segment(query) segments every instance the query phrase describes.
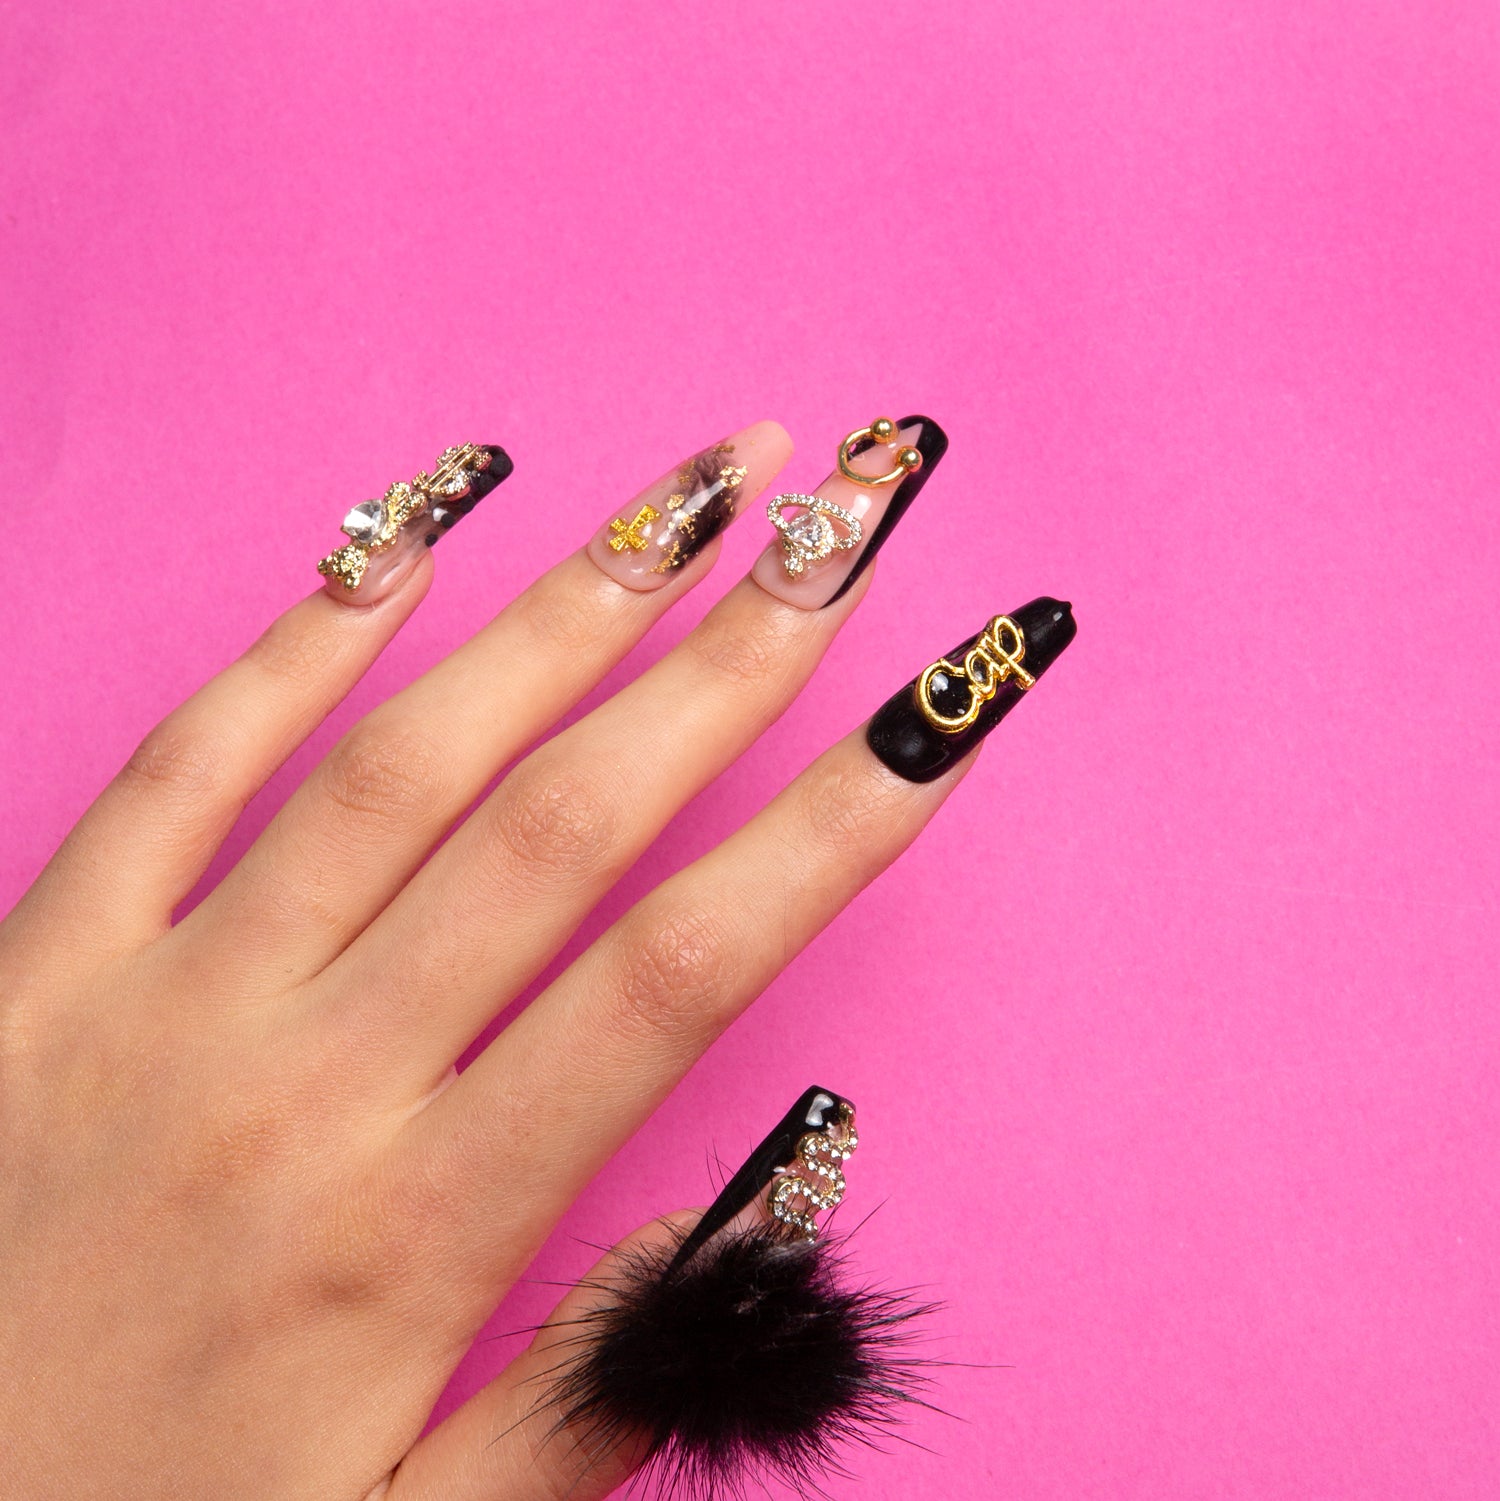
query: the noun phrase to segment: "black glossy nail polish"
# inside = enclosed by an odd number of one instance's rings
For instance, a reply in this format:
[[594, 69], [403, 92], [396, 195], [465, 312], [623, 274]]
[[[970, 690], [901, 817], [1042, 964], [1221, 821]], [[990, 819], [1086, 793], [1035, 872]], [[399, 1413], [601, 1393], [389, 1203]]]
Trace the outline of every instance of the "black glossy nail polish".
[[430, 547], [463, 518], [514, 471], [514, 464], [508, 454], [496, 444], [478, 445], [490, 454], [490, 463], [485, 469], [475, 472], [467, 490], [461, 495], [436, 499], [433, 503], [427, 519], [429, 524], [422, 540]]
[[[922, 457], [922, 466], [897, 483], [884, 512], [844, 581], [825, 604], [824, 608], [843, 597], [867, 568], [927, 482], [949, 447], [948, 437], [939, 424], [929, 417], [919, 414], [901, 418], [896, 427], [904, 442], [916, 448]], [[875, 446], [874, 439], [867, 438], [849, 448], [850, 458], [855, 457]], [[912, 438], [907, 430], [920, 424], [918, 434]]]
[[826, 1134], [838, 1131], [853, 1118], [853, 1104], [830, 1091], [816, 1087], [807, 1090], [734, 1175], [678, 1249], [667, 1269], [667, 1275], [687, 1264], [702, 1246], [733, 1220], [773, 1183], [779, 1171], [793, 1163], [799, 1141], [809, 1133]]
[[868, 724], [867, 743], [885, 766], [911, 782], [928, 782], [942, 775], [974, 748], [1032, 688], [1077, 634], [1071, 604], [1043, 596], [1004, 616], [996, 616], [985, 629], [936, 662], [883, 705]]

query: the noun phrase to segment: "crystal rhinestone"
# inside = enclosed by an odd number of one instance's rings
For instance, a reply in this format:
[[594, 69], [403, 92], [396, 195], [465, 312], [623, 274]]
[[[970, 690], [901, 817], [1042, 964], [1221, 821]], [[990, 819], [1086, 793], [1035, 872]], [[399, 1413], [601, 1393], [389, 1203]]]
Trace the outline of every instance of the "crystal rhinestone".
[[380, 501], [368, 500], [357, 505], [348, 512], [340, 529], [354, 542], [368, 546], [377, 538], [384, 527], [387, 519], [385, 507]]
[[790, 540], [813, 553], [821, 552], [833, 545], [833, 529], [829, 522], [822, 516], [812, 512], [807, 512], [786, 524], [785, 534]]

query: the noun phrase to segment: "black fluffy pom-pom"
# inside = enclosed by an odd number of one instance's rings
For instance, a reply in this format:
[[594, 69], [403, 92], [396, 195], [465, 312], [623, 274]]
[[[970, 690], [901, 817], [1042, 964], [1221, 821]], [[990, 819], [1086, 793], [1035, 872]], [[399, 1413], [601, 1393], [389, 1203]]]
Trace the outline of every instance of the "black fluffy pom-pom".
[[679, 1243], [628, 1255], [604, 1288], [607, 1297], [577, 1324], [572, 1352], [544, 1398], [558, 1415], [558, 1425], [589, 1450], [632, 1439], [646, 1443], [645, 1477], [656, 1494], [678, 1501], [712, 1501], [741, 1496], [752, 1483], [775, 1478], [804, 1495], [823, 1494], [819, 1479], [846, 1472], [839, 1453], [849, 1442], [876, 1444], [901, 1422], [903, 1408], [924, 1402], [929, 1362], [914, 1354], [912, 1320], [932, 1309], [907, 1295], [858, 1285], [851, 1272], [845, 1243], [825, 1235], [810, 1241], [770, 1224], [721, 1232], [681, 1265], [672, 1265]]

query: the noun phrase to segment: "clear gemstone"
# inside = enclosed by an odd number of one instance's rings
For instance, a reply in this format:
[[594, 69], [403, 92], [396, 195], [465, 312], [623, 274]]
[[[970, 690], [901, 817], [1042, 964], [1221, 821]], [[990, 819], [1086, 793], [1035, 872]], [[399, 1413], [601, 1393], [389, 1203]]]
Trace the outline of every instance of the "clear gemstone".
[[820, 516], [809, 512], [787, 523], [786, 536], [795, 543], [810, 552], [819, 552], [831, 544], [830, 525]]
[[348, 512], [340, 528], [352, 541], [368, 546], [377, 538], [386, 524], [387, 514], [382, 501], [370, 500], [358, 504]]

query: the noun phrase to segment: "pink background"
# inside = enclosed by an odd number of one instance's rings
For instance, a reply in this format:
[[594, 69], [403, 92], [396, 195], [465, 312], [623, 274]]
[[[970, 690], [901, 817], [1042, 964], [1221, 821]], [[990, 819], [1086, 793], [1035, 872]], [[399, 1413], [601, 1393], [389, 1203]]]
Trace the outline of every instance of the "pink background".
[[[637, 486], [726, 429], [774, 415], [798, 438], [794, 488], [823, 475], [838, 436], [878, 412], [931, 411], [950, 430], [951, 456], [882, 558], [875, 587], [803, 701], [675, 825], [588, 929], [726, 832], [938, 650], [1037, 592], [1073, 599], [1081, 636], [927, 836], [769, 992], [586, 1196], [542, 1258], [540, 1278], [575, 1276], [600, 1242], [706, 1192], [704, 1108], [729, 1160], [814, 1079], [856, 1097], [866, 1133], [850, 1196], [871, 1272], [943, 1295], [943, 1353], [997, 1368], [944, 1374], [939, 1400], [967, 1421], [918, 1421], [919, 1449], [860, 1461], [862, 1497], [1491, 1497], [1500, 1492], [1496, 1283], [1496, 487], [1500, 464], [1500, 13], [1490, 0], [886, 5], [865, 21], [834, 5], [332, 3], [262, 8], [89, 1], [5, 8], [0, 67], [5, 467], [11, 518], [0, 676], [0, 898], [8, 904], [147, 726], [302, 592], [343, 508], [465, 436], [504, 441], [518, 475], [440, 551], [435, 592], [329, 732], [452, 647]], [[753, 558], [769, 531], [757, 517], [736, 528], [714, 577], [630, 662], [654, 659]], [[448, 1398], [472, 1392], [514, 1345], [477, 1346]], [[491, 1328], [526, 1324], [553, 1294], [521, 1287]], [[253, 811], [256, 828], [291, 785], [284, 775]]]

